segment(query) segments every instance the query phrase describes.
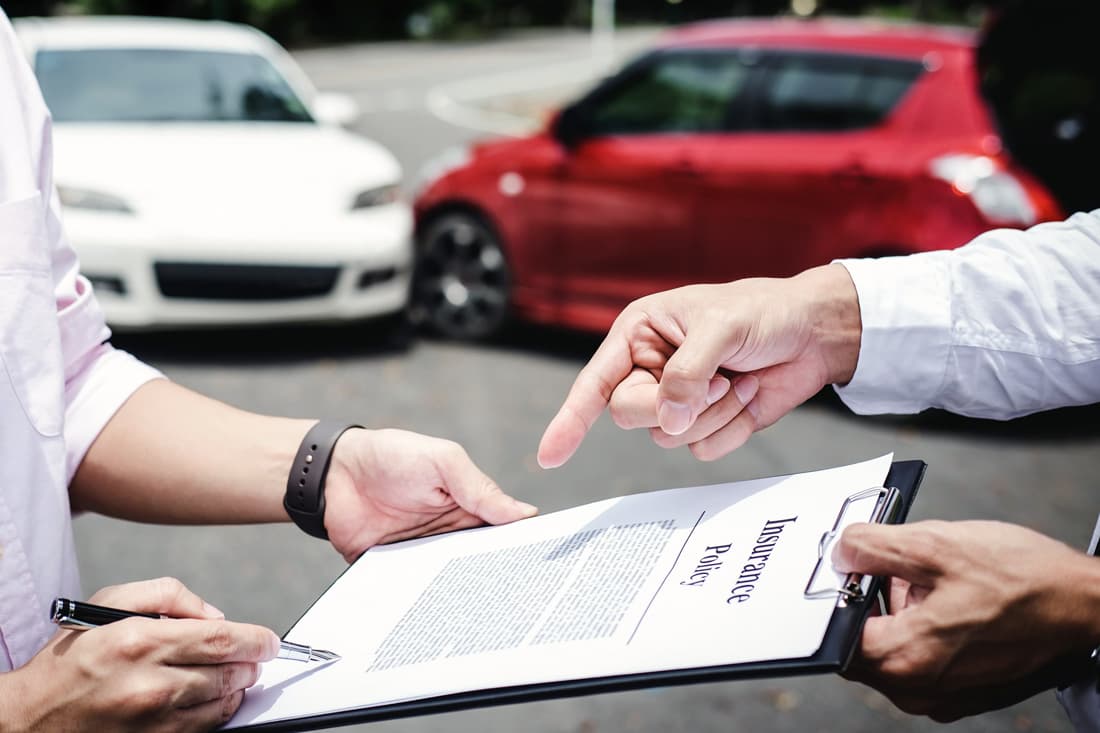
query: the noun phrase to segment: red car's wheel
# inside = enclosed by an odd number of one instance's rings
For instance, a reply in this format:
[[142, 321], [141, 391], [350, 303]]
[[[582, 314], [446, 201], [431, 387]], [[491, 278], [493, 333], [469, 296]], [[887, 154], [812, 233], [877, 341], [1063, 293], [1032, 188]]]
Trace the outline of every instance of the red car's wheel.
[[499, 333], [507, 321], [509, 311], [511, 276], [498, 236], [479, 217], [463, 212], [452, 212], [442, 216], [427, 225], [419, 238], [418, 254], [413, 293], [413, 308], [416, 319], [427, 324], [440, 335], [457, 339], [484, 339]]

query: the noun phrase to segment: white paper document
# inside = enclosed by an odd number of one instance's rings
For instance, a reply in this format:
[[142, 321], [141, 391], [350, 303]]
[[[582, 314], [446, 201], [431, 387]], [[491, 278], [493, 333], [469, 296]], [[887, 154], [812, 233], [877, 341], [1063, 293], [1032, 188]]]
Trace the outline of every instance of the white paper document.
[[[268, 663], [228, 728], [455, 693], [535, 683], [812, 656], [820, 647], [838, 598], [834, 595], [810, 600], [803, 595], [818, 560], [823, 533], [832, 529], [848, 496], [883, 484], [892, 463], [890, 455], [850, 466], [783, 477], [638, 494], [606, 500], [502, 526], [481, 528], [373, 548], [348, 569], [286, 635], [289, 640], [337, 652], [343, 658], [325, 665], [278, 660]], [[854, 502], [843, 514], [841, 526], [871, 518], [875, 500]], [[823, 577], [826, 587], [842, 580], [825, 557]]]

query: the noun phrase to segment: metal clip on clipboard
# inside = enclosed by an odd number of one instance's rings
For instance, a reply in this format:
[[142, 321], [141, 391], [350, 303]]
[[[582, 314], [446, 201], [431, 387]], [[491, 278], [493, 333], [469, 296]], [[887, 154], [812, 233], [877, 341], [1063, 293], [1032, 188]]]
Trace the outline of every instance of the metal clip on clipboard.
[[856, 493], [846, 498], [842, 505], [832, 528], [823, 534], [818, 544], [818, 558], [804, 591], [804, 598], [814, 599], [838, 596], [842, 602], [859, 602], [864, 600], [863, 577], [862, 573], [849, 573], [841, 587], [817, 588], [818, 576], [823, 567], [830, 568], [825, 557], [826, 550], [839, 532], [846, 513], [853, 504], [877, 496], [876, 505], [868, 522], [874, 523], [893, 523], [901, 507], [901, 493], [896, 487], [873, 487]]

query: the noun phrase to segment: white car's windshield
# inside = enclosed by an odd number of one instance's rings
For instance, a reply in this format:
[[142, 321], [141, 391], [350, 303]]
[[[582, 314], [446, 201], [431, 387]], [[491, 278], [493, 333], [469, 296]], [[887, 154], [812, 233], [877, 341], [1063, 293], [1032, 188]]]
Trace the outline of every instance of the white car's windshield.
[[35, 70], [46, 101], [56, 122], [203, 122], [252, 121], [312, 122], [305, 106], [271, 63], [259, 55], [247, 53], [145, 48], [139, 49], [109, 49], [43, 50], [35, 55]]

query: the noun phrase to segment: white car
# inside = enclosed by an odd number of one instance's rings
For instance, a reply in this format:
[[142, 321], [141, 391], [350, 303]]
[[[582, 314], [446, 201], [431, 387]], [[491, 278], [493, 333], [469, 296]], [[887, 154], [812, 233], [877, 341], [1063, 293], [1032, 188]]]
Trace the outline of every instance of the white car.
[[385, 148], [341, 128], [357, 114], [351, 98], [317, 93], [287, 53], [269, 37], [250, 27], [217, 22], [131, 18], [23, 18], [14, 24], [55, 121], [55, 177], [63, 208], [65, 228], [112, 326], [126, 329], [272, 322], [345, 320], [399, 313], [407, 304], [412, 260], [412, 214], [400, 194], [401, 168]]

